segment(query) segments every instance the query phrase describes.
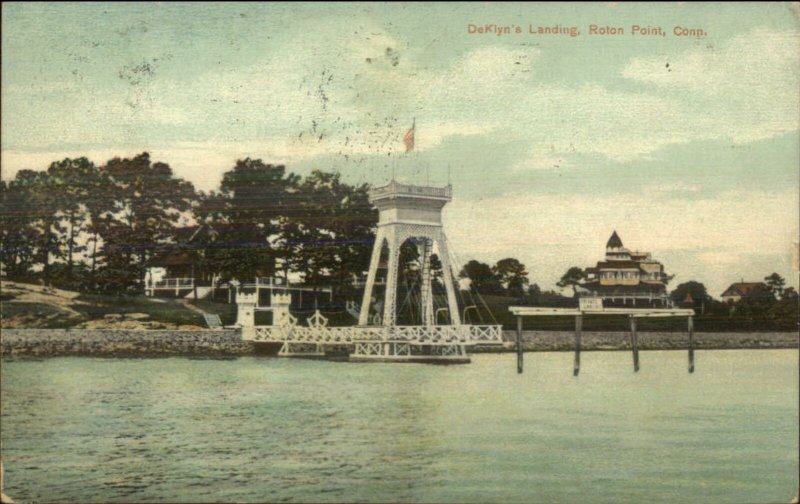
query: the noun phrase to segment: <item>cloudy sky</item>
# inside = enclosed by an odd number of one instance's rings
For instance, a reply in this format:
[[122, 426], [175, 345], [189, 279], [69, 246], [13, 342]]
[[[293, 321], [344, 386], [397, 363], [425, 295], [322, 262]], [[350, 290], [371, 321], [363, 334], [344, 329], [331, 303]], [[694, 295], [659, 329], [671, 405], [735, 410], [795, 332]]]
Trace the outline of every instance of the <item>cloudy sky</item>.
[[[797, 287], [798, 197], [800, 154], [800, 14], [793, 4], [455, 4], [2, 4], [2, 178], [9, 179], [22, 168], [44, 169], [53, 159], [84, 155], [97, 162], [147, 151], [203, 190], [213, 190], [238, 157], [258, 157], [304, 175], [314, 168], [339, 171], [350, 182], [384, 183], [393, 175], [405, 182], [446, 184], [449, 171], [455, 199], [445, 212], [446, 231], [458, 256], [492, 262], [512, 255], [527, 264], [532, 280], [549, 289], [570, 265], [588, 266], [601, 259], [607, 238], [615, 228], [628, 248], [651, 251], [676, 276], [674, 284], [693, 279], [704, 282], [716, 298], [733, 280], [759, 280], [775, 270]], [[402, 136], [416, 118], [417, 151], [405, 156]], [[529, 34], [538, 27], [576, 27], [579, 36]], [[590, 25], [624, 28], [621, 35], [590, 35]], [[470, 33], [470, 26], [508, 26], [510, 33]], [[630, 26], [660, 27], [664, 35], [632, 35]], [[675, 26], [703, 31], [704, 36], [675, 36]]]

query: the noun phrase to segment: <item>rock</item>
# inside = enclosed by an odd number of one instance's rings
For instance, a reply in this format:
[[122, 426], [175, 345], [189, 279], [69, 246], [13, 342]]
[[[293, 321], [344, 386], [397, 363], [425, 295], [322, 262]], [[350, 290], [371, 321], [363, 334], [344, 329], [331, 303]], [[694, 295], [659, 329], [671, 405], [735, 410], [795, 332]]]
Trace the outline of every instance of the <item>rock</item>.
[[144, 313], [128, 313], [130, 314], [125, 314], [124, 318], [135, 320], [143, 320], [151, 318], [148, 314]]

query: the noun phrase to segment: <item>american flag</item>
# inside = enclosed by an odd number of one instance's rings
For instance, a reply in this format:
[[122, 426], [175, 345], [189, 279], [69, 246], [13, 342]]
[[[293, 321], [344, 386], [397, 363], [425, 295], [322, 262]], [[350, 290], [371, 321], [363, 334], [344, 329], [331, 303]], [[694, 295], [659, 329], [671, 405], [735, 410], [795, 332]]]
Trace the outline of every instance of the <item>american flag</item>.
[[415, 119], [411, 127], [404, 136], [404, 141], [406, 148], [406, 152], [413, 151], [415, 142]]

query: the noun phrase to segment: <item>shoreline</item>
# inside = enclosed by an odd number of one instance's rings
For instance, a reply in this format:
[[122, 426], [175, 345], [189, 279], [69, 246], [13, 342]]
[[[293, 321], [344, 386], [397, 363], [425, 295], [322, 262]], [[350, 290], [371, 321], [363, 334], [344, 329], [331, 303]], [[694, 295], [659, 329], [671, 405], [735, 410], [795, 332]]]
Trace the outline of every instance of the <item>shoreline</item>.
[[[24, 329], [5, 329], [0, 336], [0, 353], [3, 358], [16, 357], [48, 357], [71, 356], [138, 358], [156, 358], [176, 356], [195, 358], [234, 358], [241, 356], [259, 354], [255, 342], [241, 340], [241, 332], [236, 329], [208, 330], [124, 330]], [[800, 336], [794, 332], [722, 333], [694, 333], [694, 350], [771, 349], [799, 349]], [[523, 352], [574, 352], [574, 333], [559, 331], [523, 331]], [[629, 333], [622, 331], [609, 332], [587, 331], [582, 334], [581, 351], [630, 351]], [[639, 350], [688, 350], [688, 338], [685, 333], [655, 332], [643, 332], [639, 335]], [[515, 331], [503, 331], [503, 346], [478, 346], [470, 349], [470, 353], [510, 353], [516, 351]]]

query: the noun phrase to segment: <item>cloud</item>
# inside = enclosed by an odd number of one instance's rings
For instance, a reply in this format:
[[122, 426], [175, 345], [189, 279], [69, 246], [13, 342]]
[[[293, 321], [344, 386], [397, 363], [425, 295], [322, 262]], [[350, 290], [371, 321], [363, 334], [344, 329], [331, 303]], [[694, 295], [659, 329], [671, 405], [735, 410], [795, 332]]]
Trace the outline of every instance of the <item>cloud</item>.
[[800, 217], [798, 195], [796, 191], [771, 192], [725, 191], [710, 197], [688, 200], [675, 193], [664, 193], [658, 198], [659, 189], [594, 196], [510, 193], [497, 198], [459, 199], [456, 188], [455, 200], [445, 209], [445, 228], [454, 249], [463, 257], [492, 261], [509, 256], [517, 257], [535, 272], [533, 278], [546, 285], [553, 284], [569, 266], [588, 266], [601, 259], [608, 236], [615, 228], [628, 248], [650, 251], [657, 260], [672, 259], [666, 266], [668, 273], [680, 272], [685, 276], [708, 277], [707, 281], [719, 286], [728, 281], [726, 275], [764, 275], [748, 262], [751, 257], [781, 257], [787, 268], [781, 274], [788, 277], [791, 260], [790, 244], [798, 240], [797, 222]]
[[780, 88], [787, 90], [792, 87], [791, 82], [796, 80], [798, 61], [796, 48], [800, 42], [800, 34], [793, 30], [774, 30], [761, 27], [756, 27], [723, 43], [718, 48], [710, 44], [703, 47], [684, 51], [676, 54], [657, 57], [641, 57], [632, 59], [623, 71], [625, 77], [642, 82], [667, 87], [685, 88], [704, 93], [713, 94], [737, 89], [746, 93], [763, 89], [764, 84], [774, 83]]
[[[774, 136], [798, 129], [800, 122], [797, 111], [800, 106], [798, 87], [800, 71], [800, 60], [797, 56], [797, 48], [800, 43], [800, 34], [795, 30], [773, 30], [761, 27], [756, 27], [717, 46], [710, 44], [703, 47], [655, 57], [640, 57], [632, 59], [622, 72], [624, 77], [669, 92], [682, 93], [673, 95], [691, 102], [697, 111], [685, 120], [686, 130], [695, 136], [712, 133], [718, 136], [727, 135], [739, 144]], [[698, 124], [694, 121], [704, 113], [710, 120]]]
[[[3, 148], [21, 151], [72, 145], [99, 146], [143, 145], [173, 146], [177, 143], [273, 142], [270, 137], [284, 135], [284, 149], [293, 149], [310, 160], [321, 152], [352, 156], [403, 151], [402, 136], [414, 116], [418, 119], [418, 150], [433, 149], [451, 136], [501, 134], [504, 138], [518, 141], [522, 159], [513, 170], [540, 169], [557, 165], [571, 153], [595, 154], [620, 163], [643, 158], [666, 146], [717, 137], [744, 143], [798, 128], [797, 63], [793, 50], [797, 37], [793, 32], [772, 32], [757, 29], [716, 48], [694, 49], [664, 56], [633, 58], [621, 74], [642, 88], [548, 81], [540, 48], [493, 45], [457, 52], [442, 65], [429, 64], [422, 50], [364, 16], [355, 19], [339, 19], [306, 31], [303, 40], [290, 39], [246, 65], [215, 68], [201, 67], [196, 75], [180, 79], [162, 71], [136, 87], [117, 82], [116, 87], [92, 89], [59, 81], [52, 84], [62, 91], [49, 93], [40, 87], [4, 89]], [[48, 99], [40, 106], [30, 109], [44, 94]], [[665, 60], [669, 60], [672, 73], [665, 70]], [[342, 24], [359, 29], [342, 30]]]

